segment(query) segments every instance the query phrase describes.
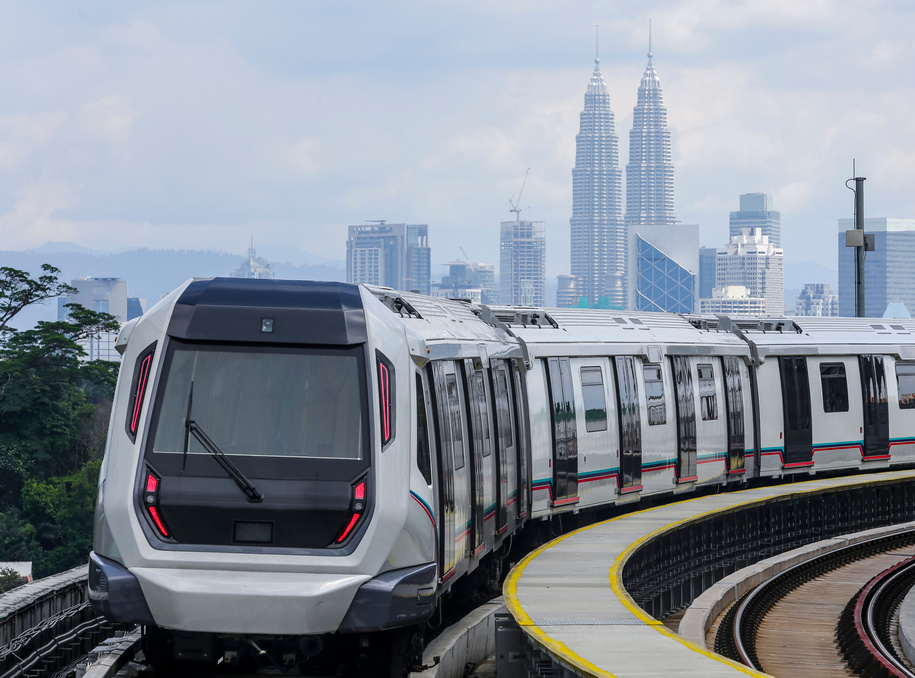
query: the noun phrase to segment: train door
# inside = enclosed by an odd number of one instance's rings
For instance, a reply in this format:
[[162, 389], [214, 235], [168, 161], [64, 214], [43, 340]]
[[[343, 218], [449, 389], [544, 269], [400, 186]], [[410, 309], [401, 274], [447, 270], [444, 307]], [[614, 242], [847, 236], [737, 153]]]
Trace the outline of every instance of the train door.
[[810, 394], [806, 358], [781, 356], [779, 362], [783, 401], [785, 438], [784, 437], [785, 452], [784, 467], [812, 465], [812, 428]]
[[859, 355], [859, 366], [861, 377], [863, 405], [864, 458], [883, 456], [889, 455], [888, 395], [884, 369], [884, 357], [879, 355]]
[[723, 356], [725, 383], [728, 445], [727, 468], [729, 474], [741, 473], [745, 468], [745, 436], [743, 392], [741, 374], [741, 359], [736, 356]]
[[680, 482], [692, 481], [698, 479], [697, 464], [697, 448], [695, 400], [691, 367], [689, 358], [684, 356], [670, 356], [674, 381], [674, 387], [676, 398], [678, 451], [677, 466], [677, 474]]
[[434, 387], [433, 391], [434, 409], [436, 424], [435, 428], [438, 456], [438, 528], [439, 542], [438, 551], [440, 580], [443, 584], [454, 574], [456, 562], [455, 555], [456, 521], [456, 513], [454, 479], [456, 455], [451, 431], [452, 423], [444, 363], [434, 361], [431, 365]]
[[467, 398], [467, 409], [471, 446], [470, 463], [471, 515], [470, 538], [470, 551], [475, 555], [482, 551], [485, 545], [484, 525], [485, 521], [487, 476], [486, 461], [492, 455], [489, 414], [483, 372], [482, 368], [475, 369], [473, 360], [463, 360], [464, 382]]
[[641, 489], [642, 457], [641, 430], [638, 388], [634, 358], [630, 357], [615, 357], [615, 366], [617, 385], [617, 397], [620, 438], [620, 489], [624, 492], [628, 489]]
[[510, 396], [509, 371], [505, 361], [492, 360], [490, 375], [492, 381], [491, 388], [493, 399], [493, 410], [495, 417], [495, 447], [496, 459], [495, 463], [496, 481], [496, 534], [501, 535], [508, 529], [508, 505], [513, 492], [517, 498], [518, 489], [517, 476], [512, 477], [511, 468], [517, 458], [517, 447], [515, 437]]
[[524, 380], [517, 366], [513, 363], [508, 363], [511, 380], [511, 388], [509, 392], [509, 398], [514, 406], [512, 410], [517, 454], [516, 462], [517, 478], [517, 506], [516, 510], [519, 521], [526, 518], [531, 504], [529, 476], [531, 448], [530, 437], [529, 411]]
[[549, 358], [549, 386], [551, 401], [551, 411], [553, 422], [553, 507], [576, 502], [578, 498], [578, 471], [576, 415], [569, 358]]

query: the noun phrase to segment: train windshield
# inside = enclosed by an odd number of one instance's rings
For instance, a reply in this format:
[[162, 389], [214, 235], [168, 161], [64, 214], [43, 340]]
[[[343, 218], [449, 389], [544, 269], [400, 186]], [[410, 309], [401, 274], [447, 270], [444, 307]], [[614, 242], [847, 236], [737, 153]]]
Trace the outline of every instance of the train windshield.
[[186, 422], [193, 421], [214, 441], [225, 455], [347, 460], [362, 460], [364, 456], [362, 414], [366, 402], [363, 352], [361, 348], [334, 350], [185, 345], [175, 340], [166, 366], [165, 385], [155, 426], [153, 452], [158, 454], [205, 455], [206, 451], [195, 437], [186, 435]]

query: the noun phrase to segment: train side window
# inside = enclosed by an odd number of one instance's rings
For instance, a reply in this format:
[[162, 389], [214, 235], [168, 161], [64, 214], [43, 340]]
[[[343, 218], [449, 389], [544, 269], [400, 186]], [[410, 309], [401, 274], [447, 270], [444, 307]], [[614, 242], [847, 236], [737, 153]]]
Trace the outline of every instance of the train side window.
[[464, 466], [464, 459], [460, 407], [457, 380], [454, 374], [448, 374], [446, 377], [446, 386], [447, 392], [449, 417], [451, 426], [454, 464], [455, 469], [462, 469]]
[[472, 385], [473, 397], [476, 402], [476, 408], [479, 415], [482, 440], [483, 440], [483, 457], [488, 456], [492, 453], [490, 426], [490, 415], [486, 398], [485, 386], [482, 371], [475, 370], [472, 379]]
[[717, 399], [715, 386], [713, 366], [710, 364], [698, 364], [698, 378], [700, 401], [701, 420], [718, 420]]
[[849, 404], [845, 366], [843, 363], [822, 363], [820, 367], [824, 412], [828, 413], [835, 412], [849, 412]]
[[607, 431], [607, 421], [606, 400], [601, 367], [582, 367], [580, 371], [585, 413], [586, 432]]
[[662, 376], [661, 368], [657, 366], [646, 366], [643, 368], [644, 374], [645, 386], [648, 415], [648, 422], [649, 426], [666, 425], [666, 407]]
[[508, 449], [514, 445], [513, 435], [509, 407], [509, 392], [506, 371], [500, 368], [497, 372], [496, 384], [497, 382], [497, 408], [498, 412], [497, 421], [499, 429], [499, 436], [502, 442], [502, 449]]
[[426, 408], [425, 395], [421, 374], [416, 373], [417, 429], [417, 465], [425, 480], [428, 485], [432, 485], [431, 455], [429, 433]]
[[899, 395], [899, 405], [900, 409], [915, 409], [915, 362], [896, 362], [896, 372]]

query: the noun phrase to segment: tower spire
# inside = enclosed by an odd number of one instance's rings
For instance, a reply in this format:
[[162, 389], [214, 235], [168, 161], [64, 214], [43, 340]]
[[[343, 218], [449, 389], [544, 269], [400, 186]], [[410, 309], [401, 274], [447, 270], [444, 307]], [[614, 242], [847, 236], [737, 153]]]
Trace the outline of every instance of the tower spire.
[[649, 44], [648, 57], [650, 61], [652, 58], [652, 37], [651, 18], [649, 18]]
[[595, 54], [595, 64], [599, 64], [599, 25], [596, 25], [596, 31]]

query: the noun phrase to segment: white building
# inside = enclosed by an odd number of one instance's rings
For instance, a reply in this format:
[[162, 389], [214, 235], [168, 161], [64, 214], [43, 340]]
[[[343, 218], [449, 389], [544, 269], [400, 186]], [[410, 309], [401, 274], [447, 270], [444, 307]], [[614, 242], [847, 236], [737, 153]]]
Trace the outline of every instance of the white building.
[[[146, 298], [128, 297], [128, 280], [117, 278], [85, 277], [73, 280], [69, 283], [78, 291], [71, 296], [58, 298], [58, 320], [66, 320], [69, 314], [68, 303], [78, 304], [89, 310], [113, 315], [119, 323], [123, 324], [132, 318], [140, 316], [146, 309]], [[120, 362], [121, 358], [115, 349], [116, 332], [104, 332], [78, 341], [86, 353], [85, 360], [100, 360]]]
[[259, 279], [274, 279], [274, 275], [271, 264], [261, 257], [257, 257], [252, 237], [249, 248], [247, 258], [231, 276], [234, 278]]
[[798, 296], [796, 301], [795, 314], [800, 316], [835, 317], [839, 315], [839, 296], [831, 290], [828, 284], [823, 283], [805, 284], [804, 288]]
[[749, 289], [749, 297], [760, 297], [766, 300], [765, 315], [782, 316], [784, 312], [784, 257], [782, 249], [770, 243], [767, 236], [763, 235], [760, 228], [753, 229], [742, 229], [740, 235], [734, 236], [726, 246], [718, 249], [716, 256], [716, 287], [744, 286]]
[[705, 314], [738, 315], [747, 315], [751, 316], [766, 315], [767, 301], [764, 297], [754, 297], [750, 295], [750, 290], [743, 285], [733, 286], [717, 287], [713, 289], [711, 298], [704, 298], [700, 300], [700, 313]]

